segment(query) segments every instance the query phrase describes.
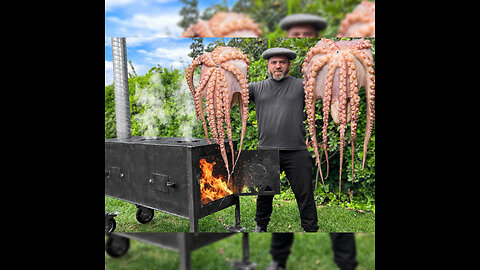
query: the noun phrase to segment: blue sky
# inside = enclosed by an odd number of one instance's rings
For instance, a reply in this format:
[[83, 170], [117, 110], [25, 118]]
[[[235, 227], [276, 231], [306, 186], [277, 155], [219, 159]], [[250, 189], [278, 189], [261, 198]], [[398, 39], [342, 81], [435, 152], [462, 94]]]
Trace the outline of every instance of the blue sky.
[[[105, 0], [105, 85], [113, 84], [112, 64], [111, 37], [127, 37], [127, 59], [131, 60], [137, 74], [142, 76], [151, 68], [159, 64], [163, 67], [170, 68], [185, 68], [194, 60], [187, 56], [190, 51], [189, 47], [192, 41], [190, 38], [178, 38], [183, 31], [183, 29], [177, 26], [177, 22], [181, 19], [179, 15], [180, 10], [183, 6], [182, 2], [175, 0]], [[199, 0], [199, 12], [202, 13], [205, 8], [211, 5], [227, 2], [230, 8], [238, 0]], [[205, 45], [216, 39], [205, 39], [204, 43]]]
[[[174, 37], [179, 37], [184, 30], [176, 25], [181, 19], [179, 13], [184, 4], [177, 0], [105, 0], [105, 37]], [[205, 8], [212, 5], [226, 2], [230, 9], [237, 0], [199, 0], [198, 8], [201, 15]]]
[[[134, 66], [136, 73], [140, 76], [145, 74], [150, 68], [155, 67], [159, 64], [165, 68], [170, 68], [185, 69], [193, 60], [188, 55], [190, 52], [191, 38], [130, 38], [126, 37], [127, 49], [127, 61], [132, 61], [132, 65]], [[113, 72], [111, 38], [105, 38], [105, 86], [109, 85], [113, 83]], [[218, 38], [204, 38], [204, 46], [214, 41]], [[223, 40], [227, 43], [230, 39], [225, 37]]]

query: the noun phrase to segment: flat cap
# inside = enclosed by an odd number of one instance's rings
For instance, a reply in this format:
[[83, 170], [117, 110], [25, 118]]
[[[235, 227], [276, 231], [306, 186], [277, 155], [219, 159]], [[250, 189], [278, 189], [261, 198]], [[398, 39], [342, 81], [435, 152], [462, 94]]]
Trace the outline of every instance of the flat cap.
[[317, 30], [321, 30], [325, 29], [327, 25], [327, 21], [321, 17], [315, 15], [309, 14], [293, 14], [282, 19], [279, 24], [280, 26], [283, 30], [287, 30], [291, 27], [295, 25], [304, 24], [312, 24]]
[[262, 53], [262, 57], [267, 60], [271, 57], [274, 56], [279, 55], [283, 55], [287, 56], [289, 60], [291, 60], [295, 59], [297, 54], [293, 51], [285, 48], [281, 48], [275, 47], [277, 48], [271, 48], [266, 50]]

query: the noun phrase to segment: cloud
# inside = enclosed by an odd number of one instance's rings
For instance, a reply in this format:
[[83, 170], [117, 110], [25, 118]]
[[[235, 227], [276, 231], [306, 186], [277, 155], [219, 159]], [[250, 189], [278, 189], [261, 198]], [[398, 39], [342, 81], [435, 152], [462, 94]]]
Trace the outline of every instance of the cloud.
[[181, 16], [179, 14], [179, 10], [173, 9], [166, 9], [161, 11], [153, 13], [141, 12], [126, 15], [124, 14], [105, 14], [105, 30], [107, 36], [145, 37], [172, 37], [179, 36], [184, 30], [176, 24], [181, 20]]
[[105, 86], [107, 86], [113, 83], [113, 62], [105, 60]]
[[[151, 68], [159, 65], [163, 68], [184, 70], [190, 64], [193, 59], [189, 58], [191, 40], [183, 38], [127, 38], [127, 55], [128, 61], [131, 61], [137, 75], [142, 76], [146, 74]], [[113, 81], [113, 74], [111, 46], [110, 42], [106, 37], [105, 46], [105, 86], [110, 85]], [[133, 73], [130, 65], [128, 63], [129, 73]]]
[[163, 59], [174, 60], [180, 60], [178, 59], [186, 60], [191, 59], [187, 56], [190, 52], [190, 48], [184, 48], [180, 47], [176, 48], [164, 48], [160, 47], [158, 48], [157, 48], [153, 51], [148, 51], [141, 49], [136, 52], [138, 52], [152, 59], [156, 59], [159, 60]]
[[109, 11], [115, 8], [116, 7], [123, 6], [134, 2], [136, 0], [106, 0], [105, 3], [105, 11]]

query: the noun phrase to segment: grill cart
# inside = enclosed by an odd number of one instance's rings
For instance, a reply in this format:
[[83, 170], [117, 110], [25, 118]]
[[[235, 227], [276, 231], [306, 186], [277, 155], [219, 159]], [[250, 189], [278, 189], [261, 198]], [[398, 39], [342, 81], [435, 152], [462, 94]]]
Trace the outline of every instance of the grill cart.
[[[105, 139], [105, 195], [137, 205], [138, 210], [135, 216], [139, 222], [145, 224], [152, 220], [156, 210], [189, 219], [191, 232], [199, 232], [198, 220], [204, 217], [231, 206], [236, 205], [236, 224], [229, 229], [234, 232], [241, 232], [240, 221], [239, 196], [254, 195], [269, 195], [280, 194], [280, 174], [278, 150], [246, 150], [242, 151], [228, 186], [230, 193], [213, 199], [206, 198], [211, 189], [205, 188], [204, 178], [209, 175], [226, 185], [228, 176], [217, 144], [210, 144], [204, 139], [168, 138], [152, 138], [135, 137], [126, 139]], [[205, 167], [201, 163], [210, 164], [213, 169], [210, 173], [203, 171]], [[218, 192], [225, 192], [225, 188], [221, 188]], [[231, 153], [227, 151], [227, 156], [231, 158]]]

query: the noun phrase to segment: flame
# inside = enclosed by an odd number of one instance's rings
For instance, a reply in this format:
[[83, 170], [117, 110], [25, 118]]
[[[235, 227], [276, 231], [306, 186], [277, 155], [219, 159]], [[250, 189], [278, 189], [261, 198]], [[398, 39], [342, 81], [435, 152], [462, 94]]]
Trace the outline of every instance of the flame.
[[218, 178], [213, 176], [213, 167], [217, 162], [208, 163], [205, 159], [200, 159], [200, 166], [202, 173], [200, 185], [201, 197], [201, 203], [206, 204], [210, 202], [224, 197], [233, 194], [231, 190], [227, 188], [227, 181], [220, 175]]

